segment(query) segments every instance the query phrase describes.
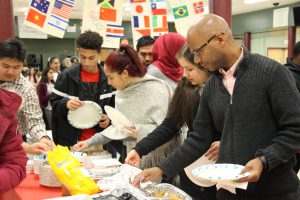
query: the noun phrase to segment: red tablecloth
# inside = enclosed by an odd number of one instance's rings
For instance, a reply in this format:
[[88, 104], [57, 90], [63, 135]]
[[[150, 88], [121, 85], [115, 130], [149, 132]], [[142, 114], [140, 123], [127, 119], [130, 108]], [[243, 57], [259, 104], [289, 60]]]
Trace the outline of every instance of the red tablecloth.
[[51, 198], [58, 197], [62, 196], [62, 193], [61, 188], [55, 188], [43, 186], [42, 187], [39, 183], [39, 176], [34, 174], [28, 174], [26, 178], [22, 181], [20, 185], [13, 190], [3, 194], [1, 200], [39, 200]]

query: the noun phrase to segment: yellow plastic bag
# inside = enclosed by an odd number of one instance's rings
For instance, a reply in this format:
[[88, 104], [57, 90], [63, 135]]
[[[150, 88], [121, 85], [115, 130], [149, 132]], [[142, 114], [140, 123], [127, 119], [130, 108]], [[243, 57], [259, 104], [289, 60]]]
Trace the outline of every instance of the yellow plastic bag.
[[59, 145], [51, 151], [48, 152], [48, 161], [53, 171], [61, 183], [69, 187], [71, 195], [82, 194], [87, 194], [91, 195], [99, 192], [99, 188], [92, 178], [87, 176], [87, 172], [82, 166], [80, 162], [73, 156], [71, 154], [68, 148]]

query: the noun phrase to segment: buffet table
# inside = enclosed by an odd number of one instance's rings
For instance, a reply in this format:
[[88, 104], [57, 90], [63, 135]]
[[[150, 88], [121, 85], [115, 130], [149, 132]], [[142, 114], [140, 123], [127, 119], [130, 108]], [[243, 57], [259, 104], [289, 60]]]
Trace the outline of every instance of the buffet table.
[[10, 191], [2, 195], [2, 198], [0, 198], [2, 200], [39, 200], [51, 198], [58, 197], [62, 196], [62, 193], [61, 188], [53, 188], [39, 185], [39, 176], [35, 174], [27, 174], [27, 177], [22, 181], [20, 185], [13, 190]]

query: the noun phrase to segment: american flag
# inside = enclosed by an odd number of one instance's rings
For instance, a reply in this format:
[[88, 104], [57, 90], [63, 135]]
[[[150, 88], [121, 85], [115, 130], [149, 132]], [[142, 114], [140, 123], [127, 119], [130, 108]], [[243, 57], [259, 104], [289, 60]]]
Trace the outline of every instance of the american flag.
[[56, 0], [54, 5], [52, 13], [53, 13], [63, 18], [68, 19], [70, 18], [73, 5], [74, 5], [74, 1], [72, 0]]

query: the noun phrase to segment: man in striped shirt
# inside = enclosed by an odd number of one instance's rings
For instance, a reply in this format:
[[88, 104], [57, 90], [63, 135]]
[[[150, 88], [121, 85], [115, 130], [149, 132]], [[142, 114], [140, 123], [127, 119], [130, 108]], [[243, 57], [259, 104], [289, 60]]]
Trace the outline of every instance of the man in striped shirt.
[[9, 39], [0, 43], [0, 88], [17, 93], [18, 95], [22, 97], [22, 103], [18, 111], [17, 116], [19, 123], [19, 129], [24, 137], [29, 134], [35, 143], [31, 145], [24, 143], [22, 145], [26, 152], [34, 154], [40, 154], [52, 148], [54, 144], [48, 136], [46, 131], [44, 122], [42, 117], [42, 113], [40, 108], [38, 98], [35, 89], [25, 77], [21, 74], [26, 53], [26, 51], [22, 43], [15, 39]]

